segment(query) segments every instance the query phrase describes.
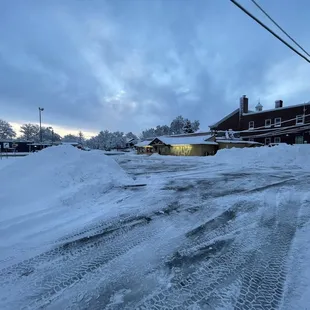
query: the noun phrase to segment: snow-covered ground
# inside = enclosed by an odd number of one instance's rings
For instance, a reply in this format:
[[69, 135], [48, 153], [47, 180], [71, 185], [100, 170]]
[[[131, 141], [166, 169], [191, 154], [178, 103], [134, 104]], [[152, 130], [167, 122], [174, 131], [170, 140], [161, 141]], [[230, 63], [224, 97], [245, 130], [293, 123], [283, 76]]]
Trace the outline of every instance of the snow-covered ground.
[[308, 309], [310, 305], [310, 238], [309, 182], [310, 178], [309, 145], [223, 150], [213, 157], [192, 157], [140, 156], [129, 154], [118, 156], [106, 156], [100, 151], [84, 152], [69, 146], [53, 147], [23, 158], [12, 159], [10, 164], [0, 165], [0, 237], [0, 309], [236, 309]]

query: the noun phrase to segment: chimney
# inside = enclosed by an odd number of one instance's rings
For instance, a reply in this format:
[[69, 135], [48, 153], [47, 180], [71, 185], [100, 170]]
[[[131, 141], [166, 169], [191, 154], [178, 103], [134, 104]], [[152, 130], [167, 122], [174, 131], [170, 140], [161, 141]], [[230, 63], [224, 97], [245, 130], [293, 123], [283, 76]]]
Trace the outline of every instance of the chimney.
[[248, 113], [248, 97], [247, 99], [246, 95], [243, 95], [240, 99], [240, 114], [242, 115], [244, 113]]
[[275, 103], [275, 108], [277, 109], [278, 108], [282, 108], [283, 106], [283, 101], [281, 100], [276, 100]]

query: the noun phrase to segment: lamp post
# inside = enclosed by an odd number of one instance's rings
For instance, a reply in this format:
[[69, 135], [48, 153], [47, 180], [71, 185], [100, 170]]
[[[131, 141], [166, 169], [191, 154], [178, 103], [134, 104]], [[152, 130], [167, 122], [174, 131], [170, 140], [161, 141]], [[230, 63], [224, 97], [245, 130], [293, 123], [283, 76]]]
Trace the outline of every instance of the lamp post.
[[39, 117], [40, 131], [40, 141], [42, 144], [42, 129], [41, 122], [42, 124], [41, 119], [41, 114], [43, 110], [44, 112], [44, 108], [39, 107], [38, 110], [39, 108]]

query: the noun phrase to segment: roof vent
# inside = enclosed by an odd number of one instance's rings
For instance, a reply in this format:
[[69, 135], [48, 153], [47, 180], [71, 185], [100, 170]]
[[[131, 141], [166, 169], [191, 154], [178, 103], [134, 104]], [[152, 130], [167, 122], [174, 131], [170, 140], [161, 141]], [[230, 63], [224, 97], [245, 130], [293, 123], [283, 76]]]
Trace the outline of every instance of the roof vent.
[[255, 108], [257, 113], [258, 112], [259, 112], [263, 110], [263, 106], [261, 104], [259, 99], [258, 103]]

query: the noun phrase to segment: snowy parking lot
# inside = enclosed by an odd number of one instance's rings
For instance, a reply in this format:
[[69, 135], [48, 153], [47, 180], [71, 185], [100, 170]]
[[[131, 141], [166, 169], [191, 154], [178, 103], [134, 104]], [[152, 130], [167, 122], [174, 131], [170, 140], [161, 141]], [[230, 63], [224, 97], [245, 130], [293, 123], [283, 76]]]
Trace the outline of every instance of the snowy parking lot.
[[129, 154], [118, 156], [106, 156], [98, 151], [85, 152], [69, 147], [54, 147], [24, 158], [19, 158], [1, 167], [0, 250], [0, 309], [194, 309], [310, 309], [310, 269], [309, 265], [310, 245], [310, 215], [309, 202], [310, 166], [309, 162], [310, 148], [306, 145], [250, 149], [223, 150], [213, 157], [192, 157], [140, 156]]

